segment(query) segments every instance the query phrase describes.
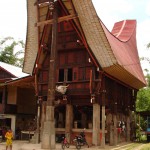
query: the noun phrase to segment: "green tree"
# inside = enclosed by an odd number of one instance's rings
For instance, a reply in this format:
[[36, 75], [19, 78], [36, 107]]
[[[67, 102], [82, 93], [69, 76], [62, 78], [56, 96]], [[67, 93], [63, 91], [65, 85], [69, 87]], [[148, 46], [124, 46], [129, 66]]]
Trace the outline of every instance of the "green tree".
[[139, 90], [137, 95], [136, 106], [136, 111], [140, 112], [141, 111], [150, 111], [150, 74], [147, 74], [145, 78], [147, 82], [147, 86]]
[[13, 37], [7, 37], [1, 40], [0, 41], [0, 61], [3, 62], [14, 65], [20, 67], [24, 66], [23, 65], [23, 59], [24, 49], [25, 45], [23, 41], [21, 40], [16, 41]]

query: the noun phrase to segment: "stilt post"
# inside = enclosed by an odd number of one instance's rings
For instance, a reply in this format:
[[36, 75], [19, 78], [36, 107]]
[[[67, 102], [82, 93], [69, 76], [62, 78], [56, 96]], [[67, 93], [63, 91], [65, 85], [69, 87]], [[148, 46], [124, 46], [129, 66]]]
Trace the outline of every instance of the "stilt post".
[[47, 101], [46, 112], [46, 121], [44, 124], [44, 128], [42, 142], [42, 148], [49, 149], [55, 149], [56, 145], [55, 140], [55, 128], [54, 111], [54, 102], [55, 98], [56, 76], [56, 68], [57, 50], [57, 22], [58, 18], [57, 13], [57, 0], [55, 3], [54, 0], [50, 0], [49, 5], [49, 9], [51, 13], [53, 19], [52, 28], [52, 34], [51, 49], [49, 65], [49, 70], [48, 87]]

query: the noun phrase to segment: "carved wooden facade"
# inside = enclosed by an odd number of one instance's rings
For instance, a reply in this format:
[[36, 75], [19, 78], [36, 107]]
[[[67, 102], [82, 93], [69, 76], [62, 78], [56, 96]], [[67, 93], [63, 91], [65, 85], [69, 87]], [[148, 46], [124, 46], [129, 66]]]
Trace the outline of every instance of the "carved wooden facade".
[[[39, 118], [40, 118], [41, 135], [43, 135], [41, 139], [43, 148], [48, 148], [49, 144], [45, 137], [50, 133], [49, 139], [50, 138], [59, 134], [66, 134], [69, 141], [72, 135], [77, 134], [84, 128], [86, 128], [86, 133], [89, 143], [96, 145], [100, 145], [105, 146], [105, 142], [109, 142], [111, 145], [115, 145], [125, 139], [129, 141], [131, 136], [130, 131], [131, 112], [135, 110], [135, 102], [138, 89], [145, 86], [145, 81], [139, 62], [136, 67], [132, 67], [126, 64], [126, 60], [130, 54], [131, 47], [134, 49], [132, 54], [137, 62], [138, 61], [135, 37], [135, 21], [127, 21], [125, 25], [130, 25], [129, 34], [124, 37], [124, 33], [119, 39], [126, 40], [129, 36], [131, 39], [130, 43], [124, 43], [118, 40], [113, 34], [109, 32], [97, 16], [94, 8], [90, 0], [75, 0], [69, 1], [59, 0], [53, 3], [55, 12], [57, 8], [58, 17], [54, 16], [50, 4], [47, 0], [39, 0], [33, 6], [33, 0], [28, 0], [28, 20], [31, 24], [28, 24], [27, 42], [24, 65], [24, 71], [33, 74], [36, 80], [35, 85], [36, 94], [39, 100], [40, 114]], [[119, 121], [123, 121], [126, 125], [126, 133], [118, 133]], [[58, 87], [63, 86], [67, 88], [66, 92], [62, 93], [58, 92]], [[48, 124], [53, 128], [53, 123], [56, 133], [47, 128]], [[49, 88], [50, 81], [55, 83], [56, 87]], [[51, 95], [52, 100], [49, 107], [48, 96]], [[52, 62], [56, 62], [56, 68], [54, 69], [51, 65]], [[55, 49], [56, 58], [52, 60], [53, 53]], [[36, 27], [30, 25], [37, 20]], [[119, 26], [114, 32], [119, 33], [118, 31], [121, 27]], [[121, 141], [118, 141], [119, 134], [121, 134]], [[121, 54], [119, 53], [120, 47], [123, 49]], [[54, 23], [56, 23], [59, 28], [54, 27]], [[127, 60], [131, 63], [132, 59]], [[54, 109], [54, 119], [53, 116], [53, 107]], [[38, 14], [38, 18], [36, 18], [36, 13]], [[55, 76], [49, 76], [53, 73]], [[29, 55], [33, 55], [32, 59]], [[124, 55], [121, 59], [120, 55]], [[54, 72], [50, 72], [52, 68]], [[54, 98], [52, 96], [54, 92]]]

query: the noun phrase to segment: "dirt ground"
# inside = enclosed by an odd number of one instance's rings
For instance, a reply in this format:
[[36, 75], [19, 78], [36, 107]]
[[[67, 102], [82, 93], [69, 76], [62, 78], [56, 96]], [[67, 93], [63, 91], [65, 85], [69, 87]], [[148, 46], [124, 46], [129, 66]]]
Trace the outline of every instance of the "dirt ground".
[[[85, 145], [85, 147], [81, 147], [81, 150], [83, 149], [86, 150], [150, 150], [150, 143], [142, 144], [144, 143], [123, 143], [121, 144], [116, 146], [112, 146], [106, 145], [105, 148], [100, 147], [96, 147], [92, 146], [89, 148], [88, 149]], [[42, 149], [41, 149], [41, 145], [39, 144], [32, 144], [28, 142], [30, 141], [13, 141], [13, 149], [11, 150], [44, 150]], [[0, 150], [6, 150], [6, 146], [4, 141], [3, 143], [0, 143]], [[62, 149], [60, 144], [56, 144], [56, 150], [62, 150]], [[73, 145], [72, 144], [69, 148], [65, 148], [69, 150], [74, 149], [74, 150], [77, 148]]]

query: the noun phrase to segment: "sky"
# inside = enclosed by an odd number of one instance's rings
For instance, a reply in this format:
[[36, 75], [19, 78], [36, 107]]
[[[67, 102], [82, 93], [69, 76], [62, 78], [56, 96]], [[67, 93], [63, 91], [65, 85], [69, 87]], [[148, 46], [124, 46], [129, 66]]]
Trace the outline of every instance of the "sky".
[[[96, 10], [99, 17], [103, 22], [107, 28], [111, 31], [112, 28], [115, 22], [116, 22], [128, 19], [135, 19], [137, 22], [137, 45], [138, 49], [139, 57], [149, 57], [150, 59], [150, 49], [147, 49], [146, 46], [150, 41], [150, 1], [148, 0], [92, 0]], [[11, 36], [15, 38], [16, 39], [21, 39], [25, 41], [26, 37], [27, 12], [26, 11], [26, 0], [1, 0], [0, 3], [0, 16], [1, 20], [0, 29], [0, 38]], [[149, 65], [146, 61], [142, 61], [142, 67], [143, 69], [147, 68], [148, 70]]]
[[[137, 37], [136, 35], [137, 41], [137, 46], [140, 59], [142, 57], [146, 57], [150, 58], [150, 49], [147, 49], [147, 44], [150, 43], [150, 0], [92, 0], [98, 15], [108, 29], [111, 31], [115, 22], [121, 21], [124, 20], [133, 19], [137, 21], [137, 29], [136, 27], [137, 33]], [[146, 61], [141, 61], [142, 69], [149, 69], [150, 71], [150, 64]]]

